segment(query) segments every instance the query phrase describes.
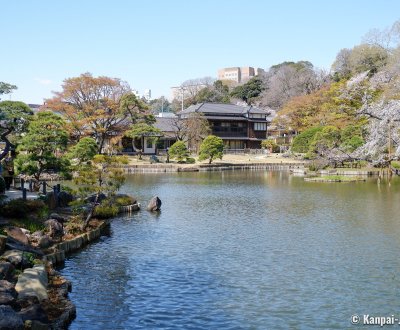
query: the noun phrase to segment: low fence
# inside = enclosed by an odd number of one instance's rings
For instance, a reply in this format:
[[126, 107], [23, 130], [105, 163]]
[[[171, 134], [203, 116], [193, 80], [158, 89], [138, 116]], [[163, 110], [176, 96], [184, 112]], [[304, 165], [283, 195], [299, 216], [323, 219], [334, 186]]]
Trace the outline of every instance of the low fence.
[[16, 177], [14, 177], [13, 184], [13, 188], [19, 190], [21, 190], [21, 197], [26, 201], [28, 192], [32, 192], [40, 194], [40, 193], [46, 195], [48, 191], [52, 191], [57, 194], [60, 193], [61, 189], [61, 185], [59, 184], [49, 185], [47, 181], [47, 180], [40, 181], [37, 185], [37, 183], [34, 179], [29, 179], [25, 180], [24, 178]]
[[269, 154], [269, 151], [265, 149], [225, 149], [224, 152], [224, 154], [252, 154], [250, 155], [258, 154], [265, 155]]

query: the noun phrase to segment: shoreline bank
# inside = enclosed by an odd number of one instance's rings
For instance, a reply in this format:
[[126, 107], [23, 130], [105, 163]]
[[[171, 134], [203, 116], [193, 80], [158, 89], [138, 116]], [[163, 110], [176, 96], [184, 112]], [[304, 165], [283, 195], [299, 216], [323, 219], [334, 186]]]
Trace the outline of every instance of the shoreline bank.
[[[26, 265], [29, 254], [23, 251], [16, 250], [8, 240], [6, 236], [1, 236], [2, 241], [0, 254], [1, 272], [0, 284], [2, 289], [0, 293], [1, 303], [0, 313], [1, 317], [0, 328], [7, 327], [12, 324], [14, 329], [67, 329], [76, 316], [76, 308], [73, 302], [68, 298], [68, 293], [72, 291], [72, 282], [60, 275], [56, 268], [64, 262], [66, 257], [72, 253], [81, 251], [87, 245], [96, 241], [102, 236], [109, 234], [110, 221], [95, 221], [86, 232], [54, 244], [46, 249], [37, 249], [37, 253], [41, 254], [40, 261]], [[17, 270], [19, 275], [14, 275]]]
[[126, 174], [135, 173], [163, 173], [186, 172], [199, 172], [212, 171], [235, 170], [290, 170], [297, 167], [303, 167], [307, 162], [289, 162], [285, 163], [281, 162], [268, 163], [252, 162], [247, 163], [225, 163], [203, 164], [180, 164], [176, 163], [170, 164], [161, 163], [157, 164], [136, 164], [124, 165], [119, 168], [123, 169]]

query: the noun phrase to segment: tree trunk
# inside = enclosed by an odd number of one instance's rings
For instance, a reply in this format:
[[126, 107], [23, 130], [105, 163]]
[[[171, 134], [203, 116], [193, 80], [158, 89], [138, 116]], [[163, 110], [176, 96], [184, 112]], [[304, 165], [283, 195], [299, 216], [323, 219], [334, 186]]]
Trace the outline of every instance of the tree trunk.
[[102, 133], [100, 137], [99, 146], [98, 153], [101, 154], [102, 152], [103, 147], [104, 145], [105, 139], [105, 135], [103, 134]]
[[6, 145], [5, 144], [5, 148], [2, 153], [1, 151], [0, 157], [0, 161], [5, 158], [8, 154], [10, 150], [11, 147], [13, 147], [13, 144], [8, 140], [7, 135], [8, 135], [13, 131], [12, 129], [8, 129], [8, 130], [4, 132], [4, 133], [0, 135], [0, 141], [4, 141]]
[[92, 203], [92, 207], [88, 214], [84, 223], [81, 228], [82, 231], [84, 231], [88, 225], [94, 213], [95, 209], [98, 199], [100, 193], [97, 193], [94, 202]]

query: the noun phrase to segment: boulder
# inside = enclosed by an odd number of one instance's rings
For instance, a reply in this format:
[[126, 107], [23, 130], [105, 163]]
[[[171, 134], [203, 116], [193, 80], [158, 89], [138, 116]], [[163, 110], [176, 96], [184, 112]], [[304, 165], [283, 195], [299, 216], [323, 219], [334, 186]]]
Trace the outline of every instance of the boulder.
[[4, 252], [6, 245], [7, 240], [7, 236], [3, 235], [0, 235], [0, 255]]
[[45, 249], [51, 246], [53, 242], [52, 241], [48, 235], [42, 235], [38, 240], [38, 246], [43, 249]]
[[63, 224], [54, 219], [50, 219], [44, 222], [45, 226], [49, 229], [49, 234], [51, 238], [58, 238], [63, 236], [64, 233]]
[[14, 269], [15, 269], [14, 265], [13, 265], [9, 262], [4, 261], [0, 261], [0, 280], [4, 280], [11, 279], [13, 274]]
[[61, 223], [63, 223], [67, 222], [67, 219], [64, 217], [56, 213], [51, 213], [49, 217], [47, 218], [52, 219], [54, 219]]
[[8, 291], [12, 289], [14, 289], [14, 285], [12, 283], [5, 280], [0, 280], [0, 292], [3, 292]]
[[26, 235], [22, 230], [23, 229], [16, 227], [11, 226], [7, 227], [5, 231], [7, 232], [8, 236], [12, 237], [13, 238], [17, 241], [23, 244], [28, 245], [29, 245], [28, 237]]
[[20, 228], [22, 232], [26, 235], [29, 235], [30, 233], [30, 231], [26, 229], [22, 228]]
[[62, 191], [58, 193], [58, 207], [66, 207], [70, 205], [68, 204], [74, 200], [74, 196], [71, 194], [65, 191]]
[[49, 329], [49, 325], [36, 320], [28, 320], [30, 321], [25, 321], [25, 327], [26, 329], [37, 330], [47, 330]]
[[11, 306], [5, 305], [1, 305], [0, 308], [0, 329], [7, 330], [17, 330], [21, 329], [22, 330], [24, 328], [24, 324], [22, 319], [20, 315], [19, 315], [13, 310]]
[[[8, 235], [6, 246], [8, 249], [22, 251], [32, 253], [36, 255], [43, 256], [43, 252], [39, 249], [31, 246], [30, 245], [26, 245], [21, 243], [9, 236]], [[0, 257], [1, 258], [5, 255], [3, 254], [4, 255]]]
[[46, 199], [46, 204], [48, 205], [50, 209], [55, 209], [57, 206], [57, 195], [56, 197], [53, 191], [47, 193], [46, 196], [45, 201]]
[[154, 196], [150, 201], [147, 207], [147, 210], [150, 211], [154, 212], [156, 211], [160, 211], [162, 203], [158, 196]]
[[21, 309], [18, 313], [21, 317], [23, 321], [30, 320], [36, 320], [44, 323], [48, 323], [48, 318], [46, 313], [40, 304], [34, 304]]
[[17, 250], [7, 250], [0, 258], [10, 263], [15, 266], [20, 266], [23, 260], [23, 251]]
[[44, 265], [36, 265], [32, 268], [25, 269], [23, 273], [18, 277], [18, 281], [14, 289], [18, 292], [18, 298], [22, 299], [26, 297], [31, 296], [38, 297], [39, 301], [48, 299], [47, 288], [48, 282], [47, 273], [45, 269]]
[[26, 308], [33, 305], [38, 304], [40, 303], [38, 298], [35, 296], [28, 296], [21, 298], [19, 297], [17, 300], [18, 305], [20, 306], [20, 309], [25, 308]]
[[5, 280], [0, 280], [0, 305], [15, 305], [17, 296], [15, 289], [13, 284]]
[[16, 302], [16, 295], [13, 295], [12, 292], [2, 291], [0, 289], [0, 305], [9, 305], [14, 306]]
[[30, 236], [31, 239], [38, 241], [44, 234], [44, 232], [42, 231], [37, 231], [33, 232]]

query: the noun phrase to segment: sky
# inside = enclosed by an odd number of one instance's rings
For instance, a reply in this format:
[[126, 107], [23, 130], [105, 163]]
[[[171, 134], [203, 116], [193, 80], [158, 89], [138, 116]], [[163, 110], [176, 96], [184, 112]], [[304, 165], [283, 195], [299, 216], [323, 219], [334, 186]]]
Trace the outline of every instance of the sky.
[[186, 80], [209, 76], [216, 77], [218, 68], [237, 66], [252, 66], [267, 69], [271, 66], [286, 61], [308, 60], [319, 68], [329, 70], [339, 50], [360, 44], [364, 35], [373, 28], [381, 30], [390, 26], [400, 18], [400, 0], [274, 0], [108, 0], [0, 0], [0, 81], [17, 85], [18, 89], [9, 95], [3, 95], [2, 100], [9, 99], [31, 103], [42, 104], [44, 99], [53, 97], [52, 91], [61, 91], [62, 80], [88, 72], [96, 76], [107, 76], [122, 79], [142, 94], [145, 89], [151, 89], [152, 97], [171, 96], [170, 88], [179, 85]]

